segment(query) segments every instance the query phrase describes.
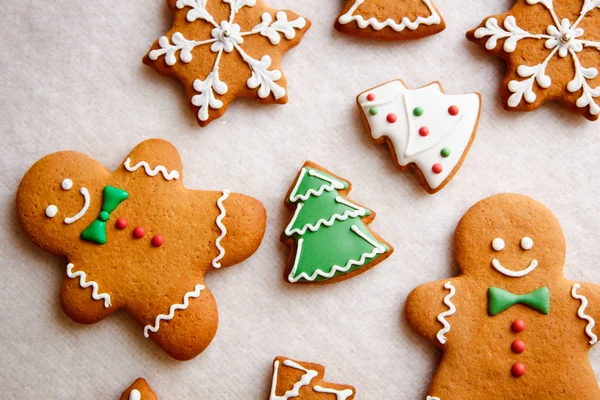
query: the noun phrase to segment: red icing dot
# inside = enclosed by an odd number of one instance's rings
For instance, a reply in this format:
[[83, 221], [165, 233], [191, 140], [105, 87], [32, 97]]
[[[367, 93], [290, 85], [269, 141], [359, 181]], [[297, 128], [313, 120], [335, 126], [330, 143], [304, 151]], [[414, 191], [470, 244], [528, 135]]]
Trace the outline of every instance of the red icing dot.
[[432, 171], [436, 174], [440, 174], [443, 170], [443, 166], [441, 164], [437, 163], [432, 166]]
[[448, 108], [448, 112], [451, 116], [455, 116], [459, 114], [459, 108], [457, 106], [453, 105]]
[[519, 319], [514, 321], [511, 327], [514, 332], [518, 333], [522, 332], [525, 328], [525, 322]]
[[117, 229], [122, 230], [126, 228], [128, 224], [127, 220], [124, 218], [120, 218], [116, 221], [116, 225], [115, 223]]
[[134, 237], [140, 239], [138, 238], [143, 238], [145, 234], [145, 231], [143, 227], [139, 227], [138, 225], [133, 231], [133, 235]]
[[374, 101], [375, 99], [375, 95], [372, 93], [371, 93], [367, 95], [367, 100], [370, 101]]
[[397, 117], [396, 114], [392, 113], [391, 113], [387, 115], [387, 121], [390, 123], [395, 123], [397, 121]]
[[512, 367], [511, 371], [513, 376], [516, 377], [520, 377], [524, 375], [526, 370], [524, 364], [520, 363], [515, 363]]
[[162, 235], [158, 234], [152, 238], [151, 242], [154, 247], [158, 247], [162, 246], [164, 242], [164, 238]]
[[517, 339], [512, 343], [511, 348], [513, 352], [519, 354], [525, 351], [526, 347], [525, 343], [521, 340]]
[[423, 137], [425, 137], [429, 135], [430, 131], [427, 127], [424, 126], [419, 129], [419, 135]]

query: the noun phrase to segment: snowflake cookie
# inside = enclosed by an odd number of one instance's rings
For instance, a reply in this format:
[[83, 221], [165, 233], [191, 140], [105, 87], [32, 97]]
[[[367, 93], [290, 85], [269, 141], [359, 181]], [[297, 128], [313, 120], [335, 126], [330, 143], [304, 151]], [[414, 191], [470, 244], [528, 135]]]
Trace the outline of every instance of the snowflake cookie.
[[174, 16], [173, 28], [154, 43], [151, 50], [144, 59], [144, 63], [152, 67], [162, 75], [177, 78], [184, 86], [192, 109], [197, 115], [199, 125], [204, 126], [223, 115], [230, 102], [237, 97], [255, 98], [264, 103], [287, 103], [286, 79], [280, 68], [281, 58], [286, 51], [297, 45], [310, 26], [310, 21], [290, 11], [278, 11], [266, 6], [262, 0], [166, 0]]
[[325, 367], [318, 364], [296, 361], [283, 357], [278, 357], [274, 360], [273, 367], [273, 374], [271, 388], [268, 400], [285, 400], [289, 399], [308, 400], [354, 400], [356, 393], [355, 388], [349, 385], [335, 384], [324, 382], [323, 378], [325, 374]]
[[237, 264], [252, 255], [261, 243], [266, 223], [266, 213], [262, 203], [251, 197], [225, 191], [203, 191], [186, 189], [183, 184], [182, 163], [178, 152], [170, 143], [156, 138], [142, 142], [133, 149], [115, 171], [111, 172], [101, 164], [84, 154], [68, 151], [47, 155], [33, 165], [22, 179], [17, 194], [17, 216], [26, 234], [35, 244], [53, 254], [67, 258], [60, 294], [61, 304], [66, 314], [77, 322], [91, 324], [100, 321], [121, 308], [128, 312], [141, 327], [141, 332], [174, 358], [184, 360], [193, 358], [208, 346], [216, 333], [218, 320], [216, 303], [204, 280], [205, 273]]
[[349, 0], [335, 22], [335, 27], [338, 31], [354, 36], [386, 41], [417, 39], [436, 34], [444, 30], [446, 25], [440, 13], [431, 0]]
[[517, 0], [515, 5], [508, 13], [487, 18], [478, 28], [467, 33], [468, 39], [481, 45], [490, 53], [506, 60], [508, 65], [507, 72], [502, 84], [502, 94], [504, 106], [507, 110], [532, 111], [548, 100], [553, 100], [590, 120], [597, 120], [600, 115], [600, 79], [599, 75], [600, 61], [600, 0]]

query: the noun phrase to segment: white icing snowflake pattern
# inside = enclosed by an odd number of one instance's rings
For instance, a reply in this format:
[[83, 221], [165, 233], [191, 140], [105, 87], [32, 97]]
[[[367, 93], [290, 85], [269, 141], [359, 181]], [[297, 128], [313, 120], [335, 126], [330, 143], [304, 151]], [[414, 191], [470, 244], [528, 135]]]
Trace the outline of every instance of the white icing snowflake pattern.
[[248, 31], [243, 31], [239, 24], [235, 23], [236, 14], [244, 7], [254, 7], [258, 0], [219, 0], [230, 5], [230, 20], [216, 21], [207, 6], [208, 0], [177, 0], [175, 4], [179, 10], [187, 10], [186, 20], [190, 23], [198, 22], [212, 25], [211, 37], [201, 41], [186, 39], [181, 32], [173, 33], [170, 40], [167, 36], [161, 37], [158, 42], [160, 48], [150, 51], [148, 58], [155, 61], [164, 56], [167, 66], [174, 66], [177, 62], [190, 63], [193, 59], [192, 50], [200, 46], [210, 45], [210, 51], [217, 54], [212, 71], [203, 79], [198, 78], [193, 83], [193, 87], [197, 94], [192, 97], [191, 103], [198, 108], [198, 119], [204, 122], [208, 120], [210, 109], [219, 110], [224, 104], [217, 96], [229, 93], [229, 86], [219, 77], [219, 66], [224, 53], [237, 52], [250, 69], [251, 75], [246, 83], [249, 89], [257, 89], [258, 98], [264, 99], [272, 95], [276, 100], [286, 96], [286, 89], [277, 83], [282, 77], [282, 71], [270, 68], [273, 61], [269, 55], [264, 55], [259, 59], [254, 58], [243, 50], [244, 38], [251, 35], [261, 35], [267, 38], [272, 45], [277, 46], [283, 38], [290, 40], [296, 38], [296, 30], [302, 30], [308, 23], [302, 16], [290, 21], [287, 14], [282, 11], [276, 12], [274, 20], [272, 15], [266, 12], [260, 16], [261, 21]]
[[544, 61], [536, 65], [519, 65], [516, 72], [523, 80], [511, 80], [508, 84], [508, 89], [512, 94], [508, 100], [508, 106], [512, 108], [518, 107], [523, 100], [528, 103], [534, 103], [537, 98], [534, 88], [534, 82], [543, 90], [549, 88], [552, 84], [552, 79], [546, 72], [548, 64], [552, 58], [556, 56], [564, 58], [570, 55], [573, 61], [575, 72], [574, 76], [566, 88], [571, 94], [581, 91], [581, 95], [576, 102], [576, 106], [580, 108], [589, 107], [588, 111], [596, 119], [600, 112], [600, 107], [595, 99], [600, 97], [600, 86], [592, 88], [588, 81], [597, 77], [599, 72], [594, 66], [584, 67], [578, 56], [586, 47], [600, 51], [600, 41], [586, 40], [586, 33], [578, 24], [593, 10], [600, 7], [600, 0], [584, 0], [582, 6], [579, 17], [573, 22], [566, 18], [560, 19], [555, 11], [553, 0], [525, 0], [529, 6], [542, 5], [550, 14], [554, 23], [546, 28], [546, 32], [538, 33], [532, 33], [519, 27], [515, 17], [511, 15], [507, 16], [501, 27], [496, 18], [492, 17], [486, 21], [485, 25], [475, 30], [474, 35], [476, 39], [488, 38], [485, 44], [486, 49], [491, 50], [496, 48], [499, 40], [506, 39], [502, 49], [507, 53], [513, 53], [522, 39], [532, 39], [545, 41], [544, 46], [549, 52]]

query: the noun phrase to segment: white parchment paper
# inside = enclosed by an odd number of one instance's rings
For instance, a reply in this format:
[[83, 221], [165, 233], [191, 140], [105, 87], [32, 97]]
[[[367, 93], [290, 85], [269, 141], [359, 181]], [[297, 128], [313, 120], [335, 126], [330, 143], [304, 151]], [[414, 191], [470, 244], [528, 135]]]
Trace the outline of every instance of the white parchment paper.
[[[169, 29], [171, 16], [164, 0], [86, 1], [3, 0], [0, 9], [0, 161], [2, 169], [0, 209], [3, 220], [0, 231], [0, 386], [2, 399], [115, 399], [136, 377], [145, 376], [162, 399], [265, 399], [268, 395], [273, 357], [280, 355], [327, 365], [326, 380], [356, 385], [359, 399], [423, 399], [441, 354], [409, 329], [401, 312], [408, 291], [422, 283], [455, 275], [458, 271], [452, 257], [451, 238], [456, 223], [469, 206], [486, 196], [507, 191], [531, 195], [548, 205], [560, 218], [569, 246], [565, 275], [570, 279], [600, 283], [598, 261], [600, 122], [592, 123], [550, 103], [533, 113], [507, 113], [501, 107], [498, 90], [505, 66], [465, 39], [465, 33], [487, 16], [508, 10], [513, 1], [436, 1], [448, 24], [447, 30], [431, 38], [408, 43], [380, 43], [355, 39], [339, 34], [331, 27], [344, 1], [302, 0], [269, 0], [274, 8], [289, 8], [314, 21], [300, 46], [287, 53], [282, 66], [289, 81], [290, 102], [284, 106], [264, 106], [248, 100], [237, 100], [222, 118], [203, 129], [198, 127], [179, 84], [159, 76], [140, 62], [153, 41]], [[70, 149], [89, 154], [113, 170], [136, 143], [151, 137], [165, 138], [177, 146], [183, 158], [186, 187], [201, 189], [229, 189], [261, 198], [269, 213], [265, 240], [255, 256], [238, 266], [209, 274], [207, 280], [219, 305], [220, 323], [216, 339], [204, 353], [190, 362], [175, 362], [142, 335], [142, 329], [122, 312], [92, 326], [78, 325], [63, 314], [57, 297], [66, 262], [43, 252], [26, 239], [16, 220], [14, 198], [18, 184], [29, 166], [47, 153]], [[483, 96], [483, 110], [477, 139], [460, 172], [442, 192], [430, 197], [412, 175], [396, 171], [386, 147], [372, 145], [355, 106], [356, 93], [394, 78], [401, 78], [412, 88], [440, 79], [447, 93], [480, 92]], [[291, 214], [283, 207], [283, 198], [297, 171], [307, 158], [349, 179], [355, 185], [350, 197], [378, 213], [372, 228], [396, 247], [396, 254], [367, 274], [326, 288], [285, 284], [281, 277], [289, 249], [278, 240]], [[600, 373], [600, 352], [594, 348], [590, 354], [596, 373]]]

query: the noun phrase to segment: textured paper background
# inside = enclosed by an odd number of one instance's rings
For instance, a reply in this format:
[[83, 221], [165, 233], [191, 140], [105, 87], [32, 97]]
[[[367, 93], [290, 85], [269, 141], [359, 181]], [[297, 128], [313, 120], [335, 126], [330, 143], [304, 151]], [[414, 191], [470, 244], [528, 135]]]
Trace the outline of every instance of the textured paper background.
[[[359, 399], [423, 399], [441, 353], [410, 331], [402, 315], [404, 300], [412, 288], [425, 282], [455, 275], [458, 270], [452, 259], [451, 236], [460, 216], [479, 199], [498, 192], [511, 191], [532, 195], [556, 211], [567, 236], [569, 249], [565, 274], [570, 279], [600, 283], [598, 260], [600, 122], [592, 123], [552, 104], [529, 114], [506, 113], [498, 101], [499, 84], [504, 67], [463, 37], [486, 16], [507, 10], [513, 1], [437, 1], [449, 27], [441, 34], [418, 42], [389, 44], [358, 40], [335, 33], [331, 25], [344, 2], [316, 0], [269, 0], [272, 7], [292, 9], [314, 21], [300, 46], [288, 53], [282, 65], [289, 80], [290, 103], [285, 106], [263, 106], [247, 100], [235, 101], [223, 118], [200, 130], [177, 83], [158, 76], [140, 61], [153, 41], [170, 28], [170, 16], [164, 0], [88, 1], [3, 0], [0, 13], [0, 51], [1, 213], [4, 222], [0, 231], [0, 386], [3, 399], [115, 399], [136, 377], [145, 375], [162, 399], [266, 399], [274, 356], [282, 355], [327, 365], [327, 380], [356, 385]], [[32, 163], [47, 153], [68, 149], [88, 153], [112, 170], [138, 141], [153, 137], [165, 138], [177, 146], [183, 158], [187, 188], [229, 189], [259, 197], [269, 211], [268, 229], [261, 249], [243, 265], [209, 274], [207, 281], [219, 304], [220, 326], [215, 340], [205, 353], [187, 363], [174, 361], [143, 336], [141, 328], [122, 312], [92, 326], [77, 325], [63, 314], [57, 296], [66, 262], [39, 250], [25, 238], [15, 218], [14, 195], [20, 179]], [[479, 91], [483, 96], [483, 110], [478, 137], [461, 171], [443, 191], [433, 197], [424, 192], [411, 174], [396, 171], [386, 148], [372, 145], [355, 107], [355, 95], [366, 88], [400, 77], [413, 88], [439, 79], [448, 93]], [[378, 212], [372, 228], [394, 245], [397, 253], [370, 272], [334, 286], [312, 288], [285, 284], [281, 278], [288, 250], [278, 239], [290, 216], [281, 203], [292, 180], [306, 158], [316, 162], [354, 182], [351, 198]], [[600, 352], [596, 348], [590, 352], [596, 371], [600, 374]]]

